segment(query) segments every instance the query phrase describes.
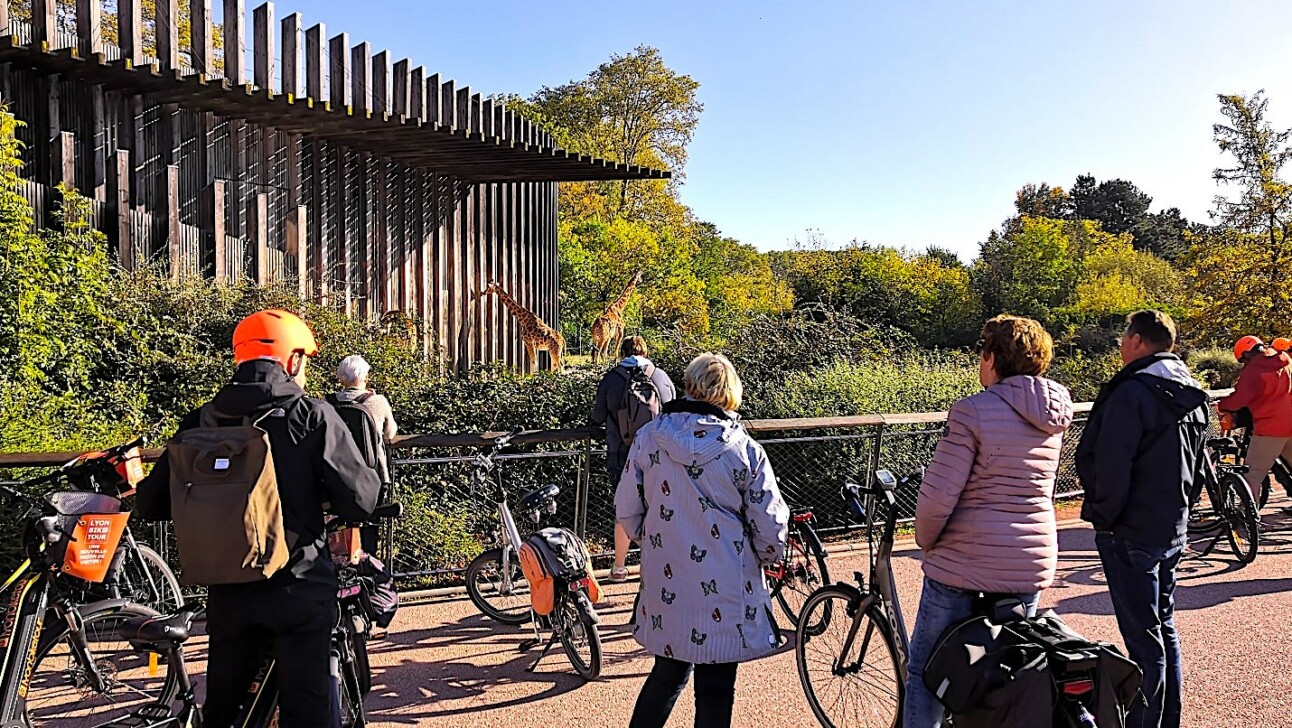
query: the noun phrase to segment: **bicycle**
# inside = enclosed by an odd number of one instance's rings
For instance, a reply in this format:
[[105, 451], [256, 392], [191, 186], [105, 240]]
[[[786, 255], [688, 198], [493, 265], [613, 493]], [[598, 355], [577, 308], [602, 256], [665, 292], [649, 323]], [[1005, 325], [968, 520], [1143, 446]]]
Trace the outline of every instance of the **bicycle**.
[[[470, 562], [465, 573], [467, 593], [474, 605], [485, 615], [501, 624], [520, 625], [530, 620], [530, 592], [521, 572], [518, 551], [520, 535], [501, 482], [491, 478], [497, 456], [519, 434], [519, 430], [496, 438], [490, 451], [478, 454], [474, 460], [471, 482], [471, 490], [490, 488], [493, 500], [497, 503], [499, 520], [493, 534], [497, 546], [486, 550]], [[524, 493], [517, 502], [518, 510], [527, 514], [535, 525], [539, 524], [544, 513], [554, 514], [559, 487], [547, 484]]]
[[[95, 728], [201, 728], [202, 717], [183, 655], [183, 646], [191, 634], [193, 622], [204, 608], [197, 605], [186, 605], [173, 614], [131, 618], [118, 627], [119, 635], [130, 643], [137, 652], [164, 655], [174, 690], [137, 710], [127, 719], [98, 725]], [[352, 567], [341, 567], [338, 573], [338, 618], [331, 635], [330, 669], [337, 688], [337, 707], [343, 728], [362, 728], [367, 722], [362, 698], [372, 689], [366, 642], [369, 636], [373, 611], [364, 578]], [[267, 652], [259, 666], [233, 724], [237, 728], [270, 728], [278, 723], [278, 675], [274, 656]], [[398, 518], [402, 513], [402, 504], [392, 503], [377, 507], [367, 525]], [[330, 533], [357, 525], [338, 521], [327, 525]]]
[[[846, 484], [841, 493], [853, 516], [866, 527], [869, 562], [869, 573], [854, 572], [855, 585], [842, 582], [818, 589], [805, 601], [796, 630], [796, 661], [800, 682], [815, 717], [826, 728], [862, 727], [893, 728], [900, 725], [909, 653], [908, 636], [891, 567], [891, 557], [898, 511], [895, 493], [899, 488], [914, 487], [923, 476], [917, 473], [898, 479], [887, 470], [878, 470], [871, 486]], [[882, 497], [886, 510], [880, 537], [875, 536], [875, 504]]]
[[[82, 601], [91, 601], [104, 598], [123, 598], [164, 613], [176, 610], [185, 603], [177, 576], [164, 558], [155, 550], [137, 541], [127, 524], [107, 577], [101, 584], [86, 583]], [[134, 495], [134, 485], [143, 477], [139, 448], [143, 441], [138, 439], [103, 451], [89, 452], [81, 455], [48, 474], [20, 483], [17, 488], [26, 492], [34, 492], [40, 486], [63, 481], [76, 490], [104, 494], [120, 499]]]
[[96, 726], [127, 715], [132, 708], [145, 700], [164, 701], [172, 699], [178, 687], [169, 674], [160, 675], [154, 658], [135, 652], [117, 636], [116, 629], [124, 620], [157, 616], [154, 610], [117, 597], [83, 604], [76, 600], [87, 580], [102, 579], [115, 553], [126, 514], [122, 512], [120, 499], [103, 494], [78, 491], [55, 491], [39, 499], [5, 486], [0, 489], [6, 499], [22, 504], [24, 562], [0, 587], [10, 592], [0, 631], [0, 723], [3, 728], [40, 728], [44, 726]]
[[[1247, 466], [1238, 462], [1243, 451], [1233, 437], [1207, 438], [1205, 445], [1206, 451], [1199, 485], [1195, 485], [1191, 501], [1191, 511], [1188, 531], [1191, 536], [1211, 537], [1205, 547], [1196, 554], [1197, 558], [1205, 557], [1215, 548], [1222, 536], [1226, 536], [1235, 555], [1242, 564], [1251, 563], [1256, 557], [1259, 546], [1259, 524], [1258, 509], [1243, 475], [1247, 472]], [[1201, 508], [1201, 495], [1206, 492], [1209, 508]]]
[[831, 583], [823, 545], [812, 527], [813, 513], [806, 509], [792, 509], [784, 559], [779, 564], [764, 569], [769, 592], [776, 600], [792, 625], [797, 626], [805, 600], [818, 588]]

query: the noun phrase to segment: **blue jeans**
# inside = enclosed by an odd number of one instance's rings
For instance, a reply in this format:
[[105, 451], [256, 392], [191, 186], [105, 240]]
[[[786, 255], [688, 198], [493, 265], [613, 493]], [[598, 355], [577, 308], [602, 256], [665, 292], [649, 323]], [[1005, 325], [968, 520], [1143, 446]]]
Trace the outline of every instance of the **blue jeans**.
[[1176, 585], [1176, 568], [1183, 551], [1182, 545], [1160, 548], [1144, 546], [1104, 532], [1096, 532], [1095, 541], [1103, 566], [1118, 624], [1130, 657], [1143, 671], [1142, 701], [1136, 701], [1128, 716], [1127, 728], [1178, 728], [1180, 724], [1182, 663], [1179, 640], [1174, 623], [1174, 593]]
[[[923, 680], [924, 669], [938, 640], [948, 628], [974, 614], [973, 602], [978, 593], [955, 588], [925, 577], [910, 646], [910, 658], [904, 705], [903, 728], [939, 728], [945, 711], [936, 696], [925, 687]], [[1039, 593], [1012, 595], [1024, 602], [1029, 615], [1035, 614]]]

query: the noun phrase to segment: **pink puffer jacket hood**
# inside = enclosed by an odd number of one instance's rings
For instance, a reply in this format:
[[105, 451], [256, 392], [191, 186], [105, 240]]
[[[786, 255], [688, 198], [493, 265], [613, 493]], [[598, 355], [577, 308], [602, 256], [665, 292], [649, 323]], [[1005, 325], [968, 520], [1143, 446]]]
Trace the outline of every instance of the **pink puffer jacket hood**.
[[1013, 376], [956, 403], [949, 412], [946, 430], [936, 450], [921, 487], [916, 516], [916, 540], [924, 552], [925, 575], [951, 587], [984, 592], [1029, 593], [1043, 589], [1053, 582], [1057, 559], [1057, 537], [1052, 499], [1063, 434], [1072, 423], [1073, 405], [1067, 388], [1043, 377]]

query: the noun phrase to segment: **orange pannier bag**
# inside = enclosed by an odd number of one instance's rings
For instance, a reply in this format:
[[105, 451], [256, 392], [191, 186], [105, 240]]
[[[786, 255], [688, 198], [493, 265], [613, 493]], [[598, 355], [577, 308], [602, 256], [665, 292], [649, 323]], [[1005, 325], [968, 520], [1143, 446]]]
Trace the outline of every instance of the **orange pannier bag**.
[[328, 534], [328, 541], [329, 551], [334, 563], [341, 564], [348, 563], [356, 566], [362, 558], [360, 527], [348, 527]]
[[556, 583], [558, 578], [565, 584], [588, 578], [588, 596], [594, 604], [601, 601], [601, 592], [599, 584], [593, 575], [590, 555], [584, 543], [571, 530], [560, 528], [544, 528], [526, 537], [520, 546], [519, 553], [521, 569], [530, 586], [531, 606], [534, 612], [541, 616], [550, 615], [554, 608]]

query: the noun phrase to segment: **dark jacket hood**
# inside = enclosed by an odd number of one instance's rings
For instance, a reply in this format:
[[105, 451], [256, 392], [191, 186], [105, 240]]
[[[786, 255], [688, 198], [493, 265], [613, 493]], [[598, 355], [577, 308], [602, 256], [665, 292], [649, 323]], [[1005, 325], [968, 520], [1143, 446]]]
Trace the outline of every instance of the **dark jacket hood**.
[[231, 382], [222, 388], [211, 401], [214, 409], [222, 415], [233, 416], [259, 415], [277, 408], [291, 410], [293, 404], [304, 396], [303, 390], [289, 377], [284, 369], [275, 362], [264, 360], [255, 360], [240, 365], [234, 374]]

